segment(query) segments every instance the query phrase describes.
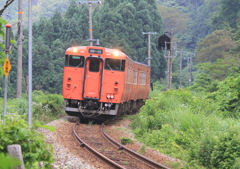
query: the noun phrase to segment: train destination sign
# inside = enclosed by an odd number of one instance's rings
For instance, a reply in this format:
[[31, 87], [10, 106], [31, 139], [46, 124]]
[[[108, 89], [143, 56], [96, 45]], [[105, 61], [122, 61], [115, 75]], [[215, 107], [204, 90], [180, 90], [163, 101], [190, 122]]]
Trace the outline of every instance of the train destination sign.
[[9, 60], [7, 56], [6, 59], [3, 65], [3, 68], [5, 76], [8, 77], [8, 75], [11, 69], [10, 61]]

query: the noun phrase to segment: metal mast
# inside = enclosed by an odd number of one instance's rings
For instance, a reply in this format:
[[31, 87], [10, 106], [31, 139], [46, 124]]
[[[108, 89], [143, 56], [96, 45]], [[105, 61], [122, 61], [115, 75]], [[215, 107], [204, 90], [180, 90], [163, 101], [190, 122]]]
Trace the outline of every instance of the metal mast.
[[93, 39], [92, 26], [92, 4], [94, 3], [98, 3], [99, 4], [102, 2], [100, 1], [86, 1], [82, 2], [84, 1], [79, 1], [79, 5], [80, 4], [88, 3], [89, 5], [89, 40], [88, 41], [90, 42], [90, 46], [93, 46], [93, 41], [97, 41]]
[[192, 55], [196, 55], [195, 54], [190, 52], [189, 55], [190, 53], [190, 57], [185, 57], [183, 58], [187, 60], [186, 73], [186, 79], [189, 86], [192, 84], [192, 77], [193, 79], [192, 74]]
[[32, 0], [29, 0], [28, 3], [28, 26], [29, 30], [28, 34], [29, 38], [28, 47], [29, 47], [28, 56], [28, 87], [28, 127], [29, 129], [32, 128]]
[[150, 47], [151, 49], [150, 42], [151, 42], [150, 39], [150, 35], [153, 34], [158, 34], [155, 32], [142, 32], [142, 34], [148, 34], [148, 59], [147, 57], [148, 61], [148, 66], [150, 67], [151, 66], [150, 62], [151, 58], [150, 55], [151, 57]]
[[179, 69], [180, 72], [179, 73], [179, 88], [181, 88], [182, 84], [182, 54], [186, 52], [187, 51], [176, 51], [180, 53], [180, 65], [179, 63], [180, 67], [180, 71]]
[[173, 56], [173, 40], [172, 42], [173, 38], [173, 28], [170, 33], [170, 45], [169, 56], [164, 56], [168, 58], [168, 79], [167, 88], [170, 89], [171, 89], [172, 79], [172, 62], [174, 57], [175, 57], [177, 56]]
[[22, 29], [22, 13], [23, 15], [22, 6], [22, 0], [19, 0], [18, 3], [18, 38], [17, 42], [18, 46], [18, 60], [17, 65], [18, 63], [17, 70], [17, 96], [15, 97], [20, 98], [22, 95], [22, 42], [23, 38]]

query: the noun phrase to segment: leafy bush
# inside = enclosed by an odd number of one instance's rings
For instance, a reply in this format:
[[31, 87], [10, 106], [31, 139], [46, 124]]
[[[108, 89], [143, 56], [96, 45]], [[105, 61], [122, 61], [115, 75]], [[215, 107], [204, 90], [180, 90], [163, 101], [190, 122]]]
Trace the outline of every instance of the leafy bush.
[[0, 153], [0, 168], [3, 169], [8, 169], [13, 168], [19, 165], [20, 164], [22, 163], [18, 160], [3, 154], [4, 153]]
[[240, 76], [236, 78], [234, 77], [229, 77], [227, 78], [218, 85], [218, 91], [212, 94], [219, 103], [220, 107], [220, 110], [225, 111], [230, 113], [226, 113], [226, 114], [236, 118], [240, 118], [240, 113], [239, 115], [240, 109]]
[[123, 138], [125, 137], [121, 138], [121, 144], [125, 145], [129, 144], [133, 144], [133, 140], [132, 140], [129, 138]]
[[[62, 116], [66, 115], [64, 111], [64, 100], [62, 96], [57, 94], [45, 94], [41, 91], [34, 91], [32, 94], [32, 115], [34, 120], [39, 120], [45, 123]], [[7, 106], [7, 114], [16, 113], [21, 115], [25, 115], [27, 118], [28, 108], [28, 97], [26, 94], [21, 97], [23, 98], [13, 99], [8, 99]], [[0, 103], [2, 102], [3, 104], [3, 99], [0, 98]], [[3, 109], [0, 109], [0, 113], [2, 113]]]
[[231, 118], [226, 118], [222, 115], [226, 112], [219, 111], [220, 106], [218, 101], [210, 98], [208, 93], [195, 93], [185, 89], [178, 89], [180, 90], [175, 90], [163, 92], [156, 97], [149, 99], [141, 109], [140, 113], [132, 118], [131, 126], [137, 138], [144, 143], [149, 146], [156, 149], [161, 152], [183, 160], [187, 162], [186, 167], [193, 168], [219, 168], [221, 165], [227, 168], [230, 166], [239, 166], [236, 159], [239, 159], [239, 142], [240, 122]]
[[[34, 91], [33, 94], [33, 102], [38, 103], [36, 104], [41, 104], [41, 107], [44, 108], [45, 108], [47, 114], [52, 115], [50, 116], [55, 116], [55, 117], [64, 112], [63, 110], [64, 100], [62, 96], [57, 94], [45, 94], [41, 91]], [[40, 113], [38, 112], [40, 111], [36, 110], [35, 114]]]
[[211, 159], [212, 166], [218, 169], [231, 169], [234, 165], [236, 166], [238, 162], [238, 167], [239, 165], [239, 161], [236, 160], [240, 158], [240, 134], [239, 136], [240, 130], [240, 125], [236, 126], [229, 127], [229, 130], [223, 133], [218, 133], [220, 134], [219, 139], [215, 146], [214, 147]]
[[33, 167], [36, 163], [37, 162], [42, 162], [45, 168], [50, 168], [52, 167], [53, 159], [52, 153], [53, 151], [51, 145], [46, 144], [44, 140], [44, 137], [35, 131], [31, 130], [28, 129], [28, 126], [25, 121], [23, 117], [16, 114], [6, 116], [5, 119], [0, 122], [0, 138], [1, 142], [0, 147], [0, 151], [4, 153], [7, 153], [7, 147], [8, 145], [17, 144], [21, 145], [22, 150], [23, 154], [24, 163], [26, 168], [33, 168]]

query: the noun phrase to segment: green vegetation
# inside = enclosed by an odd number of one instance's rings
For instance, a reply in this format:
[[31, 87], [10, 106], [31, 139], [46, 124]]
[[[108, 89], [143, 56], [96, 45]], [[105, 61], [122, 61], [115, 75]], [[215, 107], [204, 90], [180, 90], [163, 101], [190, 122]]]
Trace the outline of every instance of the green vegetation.
[[17, 160], [13, 158], [3, 154], [4, 153], [0, 153], [0, 165], [1, 163], [0, 168], [2, 169], [6, 169], [13, 168], [19, 165], [20, 163], [21, 165], [20, 161]]
[[[6, 57], [4, 52], [2, 51], [5, 47], [4, 44], [0, 43], [0, 50], [1, 48], [0, 53], [0, 65], [3, 65], [5, 58]], [[5, 37], [4, 27], [1, 26], [0, 29], [0, 39], [3, 39], [4, 35]], [[0, 24], [6, 24], [7, 22], [0, 17]], [[0, 76], [4, 75], [3, 74], [3, 69], [0, 69]], [[1, 85], [0, 88], [1, 90]]]
[[[138, 139], [147, 145], [154, 148], [163, 153], [180, 159], [184, 162], [186, 162], [185, 166], [192, 167], [203, 166], [207, 168], [230, 168], [233, 166], [239, 166], [238, 160], [240, 157], [240, 124], [237, 117], [240, 117], [236, 112], [237, 107], [231, 107], [240, 101], [235, 96], [237, 90], [233, 90], [237, 82], [233, 82], [235, 85], [231, 83], [227, 84], [223, 87], [223, 83], [218, 86], [219, 90], [214, 94], [214, 98], [212, 94], [191, 92], [190, 90], [184, 89], [175, 90], [163, 92], [157, 96], [147, 100], [146, 104], [142, 108], [140, 113], [132, 118], [133, 120], [131, 126]], [[223, 105], [227, 105], [227, 109], [232, 112], [221, 111], [226, 109]], [[228, 89], [232, 87], [233, 91]], [[230, 102], [233, 104], [228, 104]]]
[[[32, 94], [32, 115], [34, 120], [38, 120], [42, 122], [42, 123], [46, 123], [56, 119], [65, 115], [65, 113], [63, 109], [63, 101], [64, 101], [62, 96], [57, 94], [45, 94], [41, 91], [34, 91]], [[9, 99], [7, 103], [7, 113], [10, 114], [16, 113], [14, 114], [24, 115], [26, 120], [27, 120], [28, 106], [28, 99], [27, 94], [24, 94], [21, 98], [17, 99]], [[0, 98], [0, 104], [4, 105], [3, 104], [3, 99]], [[0, 109], [1, 116], [3, 113], [3, 109]]]
[[143, 144], [138, 152], [141, 154], [145, 154], [146, 148], [145, 144], [144, 146]]
[[133, 144], [133, 140], [132, 140], [129, 138], [123, 138], [125, 137], [121, 138], [121, 144], [125, 145], [129, 144]]
[[52, 151], [52, 147], [44, 141], [44, 137], [35, 131], [31, 130], [28, 129], [28, 126], [23, 117], [16, 114], [11, 114], [2, 120], [0, 124], [0, 141], [1, 139], [0, 151], [4, 153], [7, 153], [7, 147], [8, 145], [17, 144], [21, 145], [22, 150], [23, 154], [24, 164], [26, 168], [35, 168], [39, 164], [37, 163], [42, 162], [45, 168], [51, 168], [53, 161]]
[[[39, 162], [43, 163], [45, 168], [50, 168], [53, 162], [52, 147], [45, 143], [43, 136], [34, 130], [28, 130], [27, 118], [28, 108], [27, 95], [25, 95], [19, 99], [9, 99], [7, 103], [7, 116], [3, 118], [0, 122], [0, 138], [1, 142], [0, 147], [0, 152], [5, 153], [0, 155], [0, 162], [1, 162], [1, 155], [5, 159], [5, 163], [0, 163], [0, 169], [17, 163], [13, 160], [6, 156], [7, 150], [7, 146], [13, 144], [20, 144], [22, 149], [25, 167], [28, 169], [39, 168]], [[34, 125], [33, 128], [39, 127], [43, 127], [51, 131], [56, 130], [50, 126], [42, 125], [41, 123], [45, 124], [60, 117], [65, 116], [65, 112], [63, 110], [63, 99], [61, 95], [53, 94], [45, 94], [40, 91], [34, 91], [32, 97], [32, 112]], [[0, 104], [3, 105], [3, 99], [0, 98]], [[1, 117], [4, 110], [0, 109]]]

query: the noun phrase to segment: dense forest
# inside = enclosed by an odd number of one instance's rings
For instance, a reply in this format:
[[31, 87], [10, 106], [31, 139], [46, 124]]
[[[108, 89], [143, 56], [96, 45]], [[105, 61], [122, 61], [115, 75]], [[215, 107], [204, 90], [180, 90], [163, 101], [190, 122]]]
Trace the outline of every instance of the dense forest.
[[[192, 83], [195, 89], [201, 88], [202, 82], [211, 89], [214, 88], [214, 83], [238, 72], [239, 54], [239, 45], [240, 31], [238, 27], [240, 23], [238, 6], [240, 2], [227, 0], [210, 0], [206, 1], [202, 0], [187, 1], [173, 0], [143, 0], [137, 1], [123, 0], [119, 1], [109, 0], [105, 0], [99, 5], [93, 5], [94, 9], [93, 16], [93, 37], [100, 40], [102, 46], [113, 48], [117, 48], [128, 54], [132, 59], [143, 63], [147, 63], [147, 36], [142, 34], [142, 32], [157, 32], [157, 35], [152, 35], [151, 40], [151, 54], [152, 80], [164, 84], [166, 76], [167, 62], [164, 56], [164, 52], [157, 49], [157, 41], [158, 37], [172, 29], [174, 30], [174, 40], [177, 44], [177, 51], [187, 51], [183, 55], [183, 74], [182, 85], [186, 87], [189, 85], [187, 74], [187, 58], [190, 52], [193, 60], [192, 71], [194, 83]], [[86, 4], [80, 5], [75, 1], [63, 1], [55, 2], [42, 0], [42, 1], [35, 0], [33, 3], [33, 67], [33, 90], [41, 90], [51, 93], [61, 93], [61, 87], [63, 64], [64, 52], [69, 46], [78, 45], [88, 45], [87, 38], [88, 40], [88, 7]], [[12, 68], [9, 78], [9, 97], [15, 97], [16, 93], [16, 84], [17, 44], [15, 43], [10, 56]], [[15, 2], [4, 11], [2, 18], [8, 21], [12, 22], [14, 35], [13, 40], [17, 39], [16, 29], [17, 15], [17, 3]], [[28, 30], [24, 29], [23, 62], [23, 93], [26, 89], [28, 46]], [[173, 88], [179, 88], [179, 64], [180, 60], [178, 56], [173, 62]], [[27, 28], [27, 15], [24, 15], [24, 27]], [[27, 4], [23, 3], [24, 10], [27, 14]], [[3, 76], [0, 80], [0, 85], [3, 86]], [[3, 90], [1, 90], [0, 95], [3, 96]], [[4, 0], [0, 0], [4, 4]]]
[[[225, 65], [220, 68], [223, 75], [214, 75], [213, 72], [209, 73], [207, 79], [215, 80], [216, 76], [220, 76], [221, 81], [232, 72], [223, 70], [227, 69], [233, 65], [237, 65], [239, 58], [237, 54], [239, 50], [238, 44], [239, 36], [238, 24], [239, 22], [239, 11], [236, 7], [240, 2], [232, 1], [229, 5], [228, 0], [191, 1], [180, 1], [174, 0], [170, 1], [160, 0], [156, 1], [152, 0], [130, 1], [126, 0], [118, 1], [105, 0], [101, 5], [94, 5], [93, 20], [93, 37], [100, 40], [102, 46], [113, 48], [117, 48], [128, 54], [132, 59], [143, 63], [147, 63], [147, 36], [142, 34], [142, 32], [157, 32], [157, 35], [152, 35], [151, 39], [152, 75], [153, 81], [160, 81], [160, 83], [165, 83], [165, 73], [167, 65], [163, 52], [157, 49], [157, 41], [158, 37], [172, 29], [174, 30], [174, 40], [177, 44], [177, 50], [195, 53], [193, 71], [193, 78], [196, 82], [201, 81], [201, 72], [207, 72], [213, 67], [217, 67], [220, 58]], [[63, 65], [64, 51], [68, 47], [74, 45], [88, 45], [86, 39], [88, 39], [88, 7], [86, 4], [80, 5], [74, 1], [51, 2], [37, 0], [33, 2], [34, 19], [33, 30], [33, 90], [42, 90], [52, 93], [61, 93], [61, 86]], [[16, 76], [17, 52], [15, 44], [10, 57], [12, 68], [10, 76], [9, 93], [9, 97], [15, 97], [16, 90]], [[27, 29], [24, 29], [23, 62], [23, 86], [26, 86], [27, 71], [28, 41], [28, 34]], [[15, 1], [3, 14], [4, 18], [13, 22], [13, 33], [16, 32], [16, 16], [10, 14], [17, 10], [17, 5]], [[179, 88], [179, 57], [173, 61], [173, 88]], [[183, 74], [182, 80], [183, 86], [188, 86], [188, 76]], [[187, 60], [183, 59], [183, 69], [186, 69], [187, 64]], [[26, 27], [27, 15], [24, 15], [24, 27]], [[24, 8], [25, 13], [27, 13], [27, 4], [23, 4]], [[56, 10], [49, 10], [48, 3], [51, 8]], [[4, 79], [1, 78], [1, 87]], [[187, 69], [182, 73], [187, 74]], [[13, 39], [17, 39], [16, 33]], [[27, 87], [23, 87], [24, 93]], [[188, 57], [186, 53], [183, 57]], [[3, 95], [2, 90], [0, 94]]]
[[[88, 40], [88, 22], [89, 18], [88, 13], [88, 5], [84, 4], [80, 6], [73, 1], [72, 0], [64, 15], [57, 8], [51, 17], [41, 17], [39, 21], [33, 24], [33, 86], [34, 90], [41, 90], [52, 93], [61, 93], [62, 73], [64, 60], [64, 52], [69, 46], [78, 45], [88, 45], [87, 38]], [[112, 1], [105, 1], [103, 5], [95, 7], [93, 14], [93, 37], [99, 39], [102, 46], [113, 48], [117, 48], [123, 51], [133, 59], [139, 62], [146, 62], [147, 52], [147, 45], [148, 41], [147, 36], [143, 36], [142, 32], [156, 31], [160, 34], [164, 33], [162, 26], [162, 19], [154, 1], [124, 1], [120, 2]], [[166, 62], [162, 52], [157, 50], [157, 36], [152, 37], [152, 62], [154, 63], [152, 66], [152, 75], [156, 80], [165, 75], [163, 73], [166, 68]], [[14, 47], [10, 56], [12, 67], [10, 78], [9, 91], [9, 97], [15, 97], [16, 75], [16, 68], [17, 58], [12, 56], [17, 56], [17, 52]], [[23, 87], [26, 83], [27, 69], [27, 64], [28, 34], [27, 29], [24, 29], [24, 34], [25, 38], [23, 46]]]

